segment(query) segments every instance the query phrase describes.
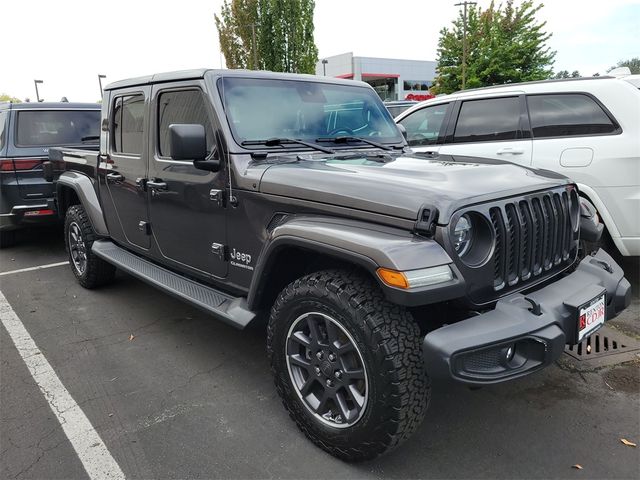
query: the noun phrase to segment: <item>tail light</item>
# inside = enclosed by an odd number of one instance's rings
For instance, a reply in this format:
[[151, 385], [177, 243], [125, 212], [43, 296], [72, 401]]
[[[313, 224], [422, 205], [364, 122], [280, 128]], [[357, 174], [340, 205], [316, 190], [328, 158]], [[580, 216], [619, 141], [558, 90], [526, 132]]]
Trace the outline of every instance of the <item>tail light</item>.
[[4, 172], [13, 171], [22, 171], [31, 170], [36, 167], [41, 165], [43, 159], [31, 158], [10, 158], [8, 159], [0, 159], [0, 171]]

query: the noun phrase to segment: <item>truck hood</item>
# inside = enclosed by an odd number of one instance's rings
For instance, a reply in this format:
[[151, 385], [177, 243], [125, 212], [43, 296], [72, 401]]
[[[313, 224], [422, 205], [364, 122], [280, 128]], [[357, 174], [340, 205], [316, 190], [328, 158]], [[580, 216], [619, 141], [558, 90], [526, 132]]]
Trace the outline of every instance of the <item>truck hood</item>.
[[329, 157], [282, 157], [263, 172], [259, 188], [263, 193], [357, 209], [412, 220], [417, 219], [418, 211], [425, 205], [438, 208], [440, 224], [447, 224], [452, 213], [461, 207], [549, 188], [568, 183], [568, 178], [551, 171], [527, 168], [503, 161], [470, 157], [442, 155], [431, 158], [413, 154], [390, 154], [385, 157], [368, 157], [364, 154], [353, 154]]

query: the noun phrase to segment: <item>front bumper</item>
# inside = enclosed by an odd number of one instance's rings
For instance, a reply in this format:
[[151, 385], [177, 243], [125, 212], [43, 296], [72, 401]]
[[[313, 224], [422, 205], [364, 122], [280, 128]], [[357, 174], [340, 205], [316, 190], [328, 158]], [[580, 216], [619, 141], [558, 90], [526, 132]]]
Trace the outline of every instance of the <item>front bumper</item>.
[[596, 254], [581, 261], [576, 270], [541, 289], [524, 294], [512, 294], [497, 302], [495, 309], [460, 322], [442, 327], [426, 335], [423, 342], [423, 351], [427, 372], [433, 378], [448, 378], [471, 385], [482, 385], [502, 382], [529, 374], [554, 362], [562, 353], [566, 343], [577, 343], [577, 307], [605, 292], [606, 320], [612, 319], [629, 305], [631, 298], [631, 285], [624, 277], [624, 272], [606, 252], [599, 250]]

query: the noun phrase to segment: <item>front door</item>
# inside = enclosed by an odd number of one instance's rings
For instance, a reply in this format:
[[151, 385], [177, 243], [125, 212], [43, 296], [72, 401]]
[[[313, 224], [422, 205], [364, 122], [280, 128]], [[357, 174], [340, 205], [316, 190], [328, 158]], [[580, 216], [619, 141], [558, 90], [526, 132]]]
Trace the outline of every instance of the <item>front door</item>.
[[169, 140], [169, 125], [174, 124], [200, 124], [205, 127], [208, 155], [217, 155], [220, 150], [214, 134], [214, 118], [211, 107], [204, 92], [204, 81], [154, 85], [152, 95], [152, 119], [154, 133], [149, 148], [151, 152], [148, 179], [149, 207], [153, 236], [158, 247], [157, 251], [158, 259], [164, 263], [169, 262], [174, 268], [198, 275], [222, 278], [226, 276], [228, 264], [224, 257], [224, 246], [226, 239], [226, 209], [222, 201], [227, 177], [223, 168], [218, 172], [210, 172], [196, 169], [191, 161], [178, 161], [170, 159]]
[[101, 194], [106, 221], [112, 238], [126, 246], [148, 249], [150, 245], [147, 193], [144, 188], [144, 180], [147, 174], [147, 135], [149, 121], [147, 107], [149, 101], [150, 87], [137, 87], [118, 91], [117, 95], [111, 98], [111, 112], [108, 147], [106, 156], [102, 156], [99, 170]]

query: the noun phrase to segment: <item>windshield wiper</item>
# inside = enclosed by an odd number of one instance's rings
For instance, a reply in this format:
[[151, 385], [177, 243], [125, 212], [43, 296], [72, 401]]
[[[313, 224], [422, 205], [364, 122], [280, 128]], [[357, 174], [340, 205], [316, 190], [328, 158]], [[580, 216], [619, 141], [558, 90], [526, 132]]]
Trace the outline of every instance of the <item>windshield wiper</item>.
[[85, 136], [81, 137], [81, 142], [89, 141], [91, 140], [93, 141], [101, 139], [99, 135], [88, 135], [90, 136]]
[[332, 154], [337, 153], [332, 149], [323, 147], [314, 143], [292, 138], [269, 138], [271, 139], [259, 140], [246, 140], [240, 143], [243, 146], [258, 145], [275, 146], [279, 146], [289, 144], [297, 144], [306, 146], [325, 153]]
[[359, 141], [384, 150], [393, 150], [393, 148], [387, 145], [382, 144], [362, 137], [348, 136], [340, 136], [336, 137], [322, 137], [315, 140], [318, 142], [332, 142], [338, 144]]

